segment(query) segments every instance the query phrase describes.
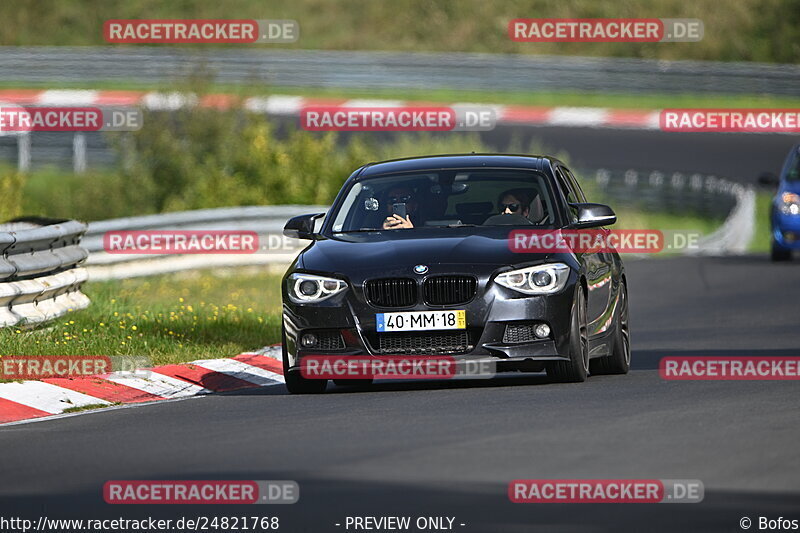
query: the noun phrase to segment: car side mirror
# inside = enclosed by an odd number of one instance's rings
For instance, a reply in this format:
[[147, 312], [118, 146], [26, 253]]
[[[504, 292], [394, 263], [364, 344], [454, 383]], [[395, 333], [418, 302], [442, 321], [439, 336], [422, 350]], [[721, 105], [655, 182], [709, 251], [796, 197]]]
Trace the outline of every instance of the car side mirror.
[[613, 210], [608, 206], [603, 204], [589, 203], [569, 204], [576, 208], [578, 220], [573, 226], [579, 228], [587, 228], [600, 227], [614, 224], [617, 218]]
[[763, 187], [768, 188], [775, 188], [779, 185], [780, 181], [778, 177], [774, 174], [770, 172], [763, 172], [758, 178], [758, 184]]
[[314, 232], [315, 220], [325, 215], [322, 213], [317, 213], [315, 214], [306, 214], [294, 217], [287, 221], [284, 227], [283, 234], [290, 238], [314, 240], [317, 234]]

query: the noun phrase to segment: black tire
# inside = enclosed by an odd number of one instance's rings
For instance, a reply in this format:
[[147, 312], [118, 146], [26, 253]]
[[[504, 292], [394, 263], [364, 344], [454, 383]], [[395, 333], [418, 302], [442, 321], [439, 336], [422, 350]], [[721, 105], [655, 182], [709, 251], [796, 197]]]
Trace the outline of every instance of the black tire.
[[328, 379], [306, 379], [301, 375], [299, 370], [290, 371], [288, 367], [288, 361], [286, 345], [285, 332], [282, 331], [282, 362], [285, 384], [289, 393], [294, 394], [316, 394], [324, 392], [327, 386]]
[[627, 374], [630, 368], [631, 352], [629, 320], [628, 301], [626, 285], [622, 284], [620, 291], [620, 297], [617, 314], [616, 331], [613, 338], [611, 354], [602, 358], [592, 359], [590, 362], [590, 370], [592, 375], [599, 374]]
[[348, 379], [350, 380], [342, 379], [334, 379], [333, 382], [338, 386], [345, 387], [360, 388], [364, 388], [368, 387], [373, 384], [373, 379], [369, 378], [363, 379]]
[[771, 245], [771, 261], [776, 262], [788, 261], [792, 259], [791, 250], [786, 249], [778, 245], [773, 238]]
[[547, 364], [546, 369], [548, 377], [553, 381], [562, 382], [583, 382], [587, 379], [589, 371], [588, 338], [588, 324], [586, 300], [583, 287], [579, 285], [576, 294], [571, 314], [571, 320], [569, 350], [569, 361], [556, 361]]

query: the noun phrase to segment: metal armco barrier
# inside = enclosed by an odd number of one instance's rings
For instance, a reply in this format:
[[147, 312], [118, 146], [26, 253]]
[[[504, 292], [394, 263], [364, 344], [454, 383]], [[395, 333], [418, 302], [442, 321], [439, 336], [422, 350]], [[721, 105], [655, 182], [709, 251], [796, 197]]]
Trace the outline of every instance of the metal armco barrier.
[[697, 173], [664, 173], [657, 170], [647, 171], [630, 169], [613, 171], [605, 169], [594, 171], [579, 173], [579, 177], [589, 178], [593, 174], [600, 195], [609, 202], [649, 211], [659, 211], [677, 215], [691, 215], [715, 219], [724, 219], [736, 205], [737, 199], [732, 190], [736, 183], [726, 179]]
[[640, 171], [636, 170], [612, 171], [601, 169], [595, 172], [595, 181], [601, 196], [600, 200], [614, 204], [618, 202], [625, 205], [650, 211], [661, 211], [673, 214], [687, 214], [711, 218], [724, 218], [722, 225], [714, 232], [701, 238], [696, 249], [685, 250], [687, 255], [728, 255], [745, 253], [753, 237], [755, 228], [755, 191], [750, 187], [722, 178], [710, 175], [675, 173], [666, 174], [658, 171]]
[[[21, 221], [6, 225], [0, 234], [0, 326], [15, 324], [22, 321], [37, 322], [88, 305], [88, 300], [80, 291], [80, 286], [88, 277], [93, 280], [117, 279], [204, 268], [288, 264], [307, 243], [298, 241], [249, 254], [117, 254], [104, 252], [103, 235], [109, 231], [154, 230], [232, 230], [256, 232], [263, 243], [282, 238], [282, 228], [289, 218], [303, 213], [326, 212], [329, 207], [314, 205], [276, 205], [209, 209], [97, 221], [86, 225], [73, 221], [42, 225]], [[726, 179], [698, 174], [664, 173], [652, 171], [602, 169], [591, 172], [579, 172], [588, 188], [596, 187], [591, 199], [650, 211], [659, 210], [675, 214], [688, 214], [724, 220], [718, 230], [702, 239], [698, 248], [685, 253], [720, 255], [745, 253], [752, 237], [755, 217], [754, 193], [752, 189]], [[85, 268], [74, 268], [88, 257]], [[589, 185], [587, 179], [594, 175], [594, 185]]]
[[115, 219], [90, 223], [82, 244], [90, 253], [87, 265], [91, 280], [117, 279], [212, 267], [225, 267], [289, 263], [307, 243], [300, 241], [291, 241], [291, 247], [265, 250], [250, 254], [194, 254], [176, 255], [154, 254], [117, 254], [104, 252], [103, 235], [109, 231], [152, 230], [196, 230], [215, 231], [219, 230], [252, 231], [258, 234], [260, 242], [269, 245], [271, 239], [282, 239], [283, 226], [288, 219], [299, 214], [315, 212], [326, 212], [329, 206], [301, 205], [276, 205], [272, 206], [254, 206], [208, 209]]
[[[108, 231], [135, 230], [239, 230], [256, 232], [262, 240], [280, 237], [285, 221], [294, 216], [306, 213], [327, 212], [329, 206], [301, 205], [277, 205], [208, 209], [92, 222], [81, 244], [90, 251], [87, 267], [91, 280], [118, 279], [196, 269], [253, 265], [287, 265], [308, 242], [295, 240], [291, 249], [269, 250], [251, 254], [192, 254], [176, 255], [154, 254], [112, 254], [103, 250], [103, 235]], [[722, 255], [745, 253], [752, 237], [755, 217], [754, 192], [749, 188], [725, 179], [697, 174], [666, 174], [656, 171], [620, 170], [602, 170], [578, 173], [585, 183], [593, 176], [597, 189], [592, 199], [651, 211], [664, 211], [675, 214], [690, 214], [724, 220], [718, 230], [702, 239], [698, 249], [686, 253]]]
[[800, 78], [800, 67], [796, 65], [735, 62], [671, 61], [644, 59], [473, 53], [428, 53], [337, 51], [237, 48], [197, 49], [163, 46], [38, 46], [34, 47], [0, 47], [0, 78], [29, 85], [74, 82], [124, 81], [167, 82], [192, 73], [195, 67], [202, 65], [221, 83], [257, 83], [277, 86], [316, 87], [398, 88], [550, 91], [582, 89], [593, 92], [639, 93], [686, 93], [688, 88], [696, 93], [756, 94], [795, 95]]
[[81, 286], [88, 278], [87, 270], [79, 266], [88, 256], [88, 251], [80, 246], [80, 239], [87, 229], [86, 224], [72, 220], [55, 220], [27, 218], [0, 225], [0, 327], [35, 325], [61, 316], [71, 311], [87, 307], [90, 301], [81, 291]]

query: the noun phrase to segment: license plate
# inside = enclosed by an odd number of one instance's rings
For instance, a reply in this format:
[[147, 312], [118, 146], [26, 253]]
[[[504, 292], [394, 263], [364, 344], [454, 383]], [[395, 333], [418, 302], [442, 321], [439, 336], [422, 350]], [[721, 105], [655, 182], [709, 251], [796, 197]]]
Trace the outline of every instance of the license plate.
[[465, 310], [453, 310], [449, 311], [398, 312], [394, 313], [376, 313], [377, 332], [413, 331], [466, 329], [466, 323]]

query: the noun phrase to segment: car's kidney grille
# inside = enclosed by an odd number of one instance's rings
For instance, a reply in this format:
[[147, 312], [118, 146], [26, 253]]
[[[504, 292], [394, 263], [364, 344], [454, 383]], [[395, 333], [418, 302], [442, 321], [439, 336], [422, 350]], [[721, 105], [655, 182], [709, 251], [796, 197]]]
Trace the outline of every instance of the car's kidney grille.
[[469, 350], [468, 334], [466, 330], [451, 332], [430, 332], [386, 333], [378, 334], [379, 347], [377, 353], [397, 355], [426, 355], [463, 353]]
[[425, 302], [432, 305], [451, 305], [464, 303], [472, 299], [476, 290], [477, 282], [475, 278], [468, 276], [435, 276], [425, 280], [423, 288], [423, 293]]
[[415, 280], [406, 278], [393, 278], [389, 279], [384, 279], [370, 280], [365, 283], [365, 293], [368, 301], [372, 304], [381, 307], [402, 307], [411, 306], [417, 303], [417, 285]]

